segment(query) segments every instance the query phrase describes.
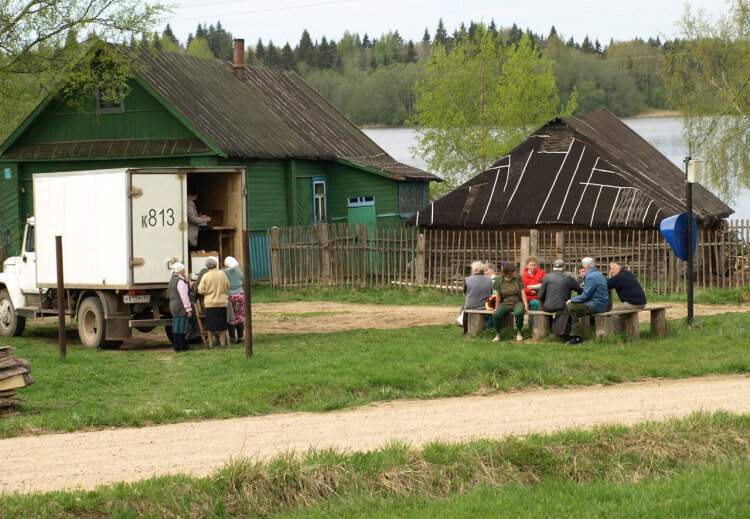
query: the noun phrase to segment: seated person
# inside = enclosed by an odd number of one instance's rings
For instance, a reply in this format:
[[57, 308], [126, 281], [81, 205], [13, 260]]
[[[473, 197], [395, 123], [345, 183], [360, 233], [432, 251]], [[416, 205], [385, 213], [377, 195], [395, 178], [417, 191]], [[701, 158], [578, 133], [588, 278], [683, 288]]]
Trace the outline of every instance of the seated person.
[[527, 260], [526, 267], [522, 274], [522, 279], [525, 286], [525, 290], [530, 309], [535, 311], [539, 309], [538, 292], [541, 287], [542, 280], [546, 274], [544, 270], [538, 268], [538, 259], [531, 255]]
[[583, 342], [580, 324], [580, 317], [606, 312], [609, 296], [606, 279], [595, 267], [593, 258], [587, 257], [581, 260], [582, 267], [585, 271], [584, 276], [584, 287], [582, 293], [566, 302], [570, 316], [571, 322], [571, 327], [569, 344], [579, 344]]
[[519, 276], [515, 264], [508, 263], [502, 267], [502, 276], [497, 276], [494, 285], [496, 304], [497, 307], [493, 315], [493, 319], [497, 333], [492, 342], [496, 342], [501, 340], [501, 331], [505, 315], [512, 311], [515, 317], [515, 322], [517, 330], [516, 341], [523, 342], [523, 336], [521, 332], [523, 325], [524, 315], [529, 309], [529, 305], [526, 297], [525, 288], [522, 280]]
[[484, 273], [494, 284], [494, 282], [497, 272], [495, 264], [494, 264], [490, 262], [484, 264]]
[[563, 272], [565, 265], [564, 260], [558, 259], [553, 264], [553, 271], [543, 278], [539, 292], [538, 297], [545, 311], [550, 312], [559, 312], [566, 308], [566, 302], [571, 298], [571, 291], [575, 291], [580, 294], [582, 290], [577, 280], [572, 276]]
[[615, 289], [619, 298], [622, 302], [621, 304], [612, 308], [612, 311], [638, 309], [643, 309], [647, 303], [645, 293], [640, 284], [632, 272], [623, 268], [619, 263], [614, 262], [610, 263], [610, 277], [607, 281], [608, 289]]
[[465, 278], [464, 291], [466, 298], [463, 306], [461, 312], [463, 316], [462, 321], [465, 335], [467, 332], [467, 316], [464, 310], [475, 310], [479, 309], [484, 310], [486, 301], [492, 294], [492, 281], [484, 273], [484, 265], [481, 261], [476, 261], [471, 264], [472, 276]]

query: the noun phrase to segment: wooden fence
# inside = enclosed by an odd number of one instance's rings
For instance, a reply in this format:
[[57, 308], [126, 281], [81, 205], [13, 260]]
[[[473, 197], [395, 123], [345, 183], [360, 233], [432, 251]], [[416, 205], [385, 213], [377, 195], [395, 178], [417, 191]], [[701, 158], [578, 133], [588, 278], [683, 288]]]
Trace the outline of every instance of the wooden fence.
[[[396, 229], [362, 224], [325, 225], [275, 229], [268, 231], [268, 237], [272, 285], [281, 287], [319, 285], [360, 286], [434, 286], [450, 291], [460, 291], [472, 261], [492, 262], [499, 266], [507, 260], [521, 266], [529, 255], [538, 257], [541, 268], [550, 272], [555, 259], [564, 259], [572, 272], [582, 257], [594, 257], [600, 270], [606, 271], [609, 263], [615, 261], [632, 271], [644, 286], [658, 293], [683, 292], [686, 286], [686, 262], [678, 260], [659, 232], [654, 230], [515, 230], [437, 230], [409, 228]], [[699, 230], [695, 256], [693, 280], [696, 288], [717, 287], [725, 288], [750, 285], [750, 220], [733, 220], [720, 230]]]

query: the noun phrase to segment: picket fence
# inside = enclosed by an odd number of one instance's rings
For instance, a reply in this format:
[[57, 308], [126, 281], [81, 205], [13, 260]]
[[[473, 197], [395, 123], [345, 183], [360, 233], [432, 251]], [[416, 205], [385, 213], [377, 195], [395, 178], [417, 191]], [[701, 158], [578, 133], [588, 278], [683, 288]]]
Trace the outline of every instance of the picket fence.
[[[370, 286], [433, 286], [449, 291], [460, 291], [473, 261], [492, 262], [499, 266], [506, 261], [522, 266], [530, 255], [537, 257], [541, 268], [549, 272], [555, 259], [565, 259], [569, 270], [575, 271], [577, 262], [584, 256], [594, 257], [601, 271], [611, 262], [618, 262], [633, 272], [644, 286], [658, 293], [683, 292], [686, 287], [686, 262], [678, 259], [657, 230], [445, 230], [383, 227], [373, 224], [351, 224], [341, 223], [305, 227], [275, 228], [268, 231], [271, 284], [277, 287], [331, 285], [351, 287]], [[695, 255], [693, 280], [695, 288], [718, 287], [724, 288], [750, 285], [750, 220], [732, 220], [723, 223], [720, 229], [699, 229]]]

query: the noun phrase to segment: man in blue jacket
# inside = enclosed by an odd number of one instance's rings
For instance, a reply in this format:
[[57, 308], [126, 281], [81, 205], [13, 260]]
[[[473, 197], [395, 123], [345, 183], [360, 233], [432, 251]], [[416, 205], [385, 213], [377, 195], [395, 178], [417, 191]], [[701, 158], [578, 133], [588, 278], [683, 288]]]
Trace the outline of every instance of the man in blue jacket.
[[571, 321], [571, 337], [567, 344], [579, 344], [583, 342], [581, 335], [580, 320], [581, 317], [595, 314], [605, 312], [607, 308], [609, 295], [607, 285], [607, 281], [604, 277], [594, 266], [595, 262], [592, 258], [586, 257], [581, 260], [581, 265], [585, 271], [583, 284], [584, 288], [582, 293], [566, 302]]

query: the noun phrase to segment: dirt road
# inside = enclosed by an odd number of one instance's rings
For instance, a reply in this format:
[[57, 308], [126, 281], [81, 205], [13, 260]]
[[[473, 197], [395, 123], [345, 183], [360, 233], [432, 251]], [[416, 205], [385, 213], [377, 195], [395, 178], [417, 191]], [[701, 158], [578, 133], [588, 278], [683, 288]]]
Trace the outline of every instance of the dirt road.
[[710, 376], [683, 380], [659, 380], [595, 387], [522, 391], [513, 393], [422, 401], [400, 401], [371, 405], [351, 410], [329, 413], [292, 413], [224, 420], [175, 424], [135, 429], [114, 429], [101, 431], [0, 439], [0, 492], [26, 492], [76, 488], [91, 489], [98, 485], [122, 481], [128, 482], [171, 473], [186, 473], [200, 476], [213, 472], [233, 458], [267, 459], [287, 451], [305, 452], [310, 447], [336, 447], [345, 451], [370, 450], [394, 440], [418, 446], [433, 440], [464, 441], [474, 438], [492, 438], [573, 428], [587, 428], [606, 423], [634, 424], [638, 422], [683, 416], [698, 410], [712, 411], [722, 409], [738, 413], [750, 413], [750, 376]]
[[[405, 306], [362, 304], [349, 304], [326, 302], [312, 302], [302, 303], [253, 303], [253, 327], [255, 335], [269, 334], [320, 333], [366, 328], [388, 329], [453, 323], [458, 315], [460, 309], [456, 307], [426, 306]], [[171, 350], [171, 346], [163, 332], [153, 332], [145, 334], [134, 331], [133, 338], [124, 343], [121, 350], [138, 349], [159, 352]], [[750, 312], [750, 304], [738, 305], [694, 305], [695, 316], [700, 316], [728, 312]], [[673, 304], [667, 311], [667, 319], [675, 319], [684, 318], [687, 313], [685, 304]], [[644, 313], [639, 316], [643, 319], [649, 319], [648, 315]], [[70, 335], [70, 341], [77, 341], [77, 337]], [[56, 341], [56, 337], [50, 337], [49, 341]]]

